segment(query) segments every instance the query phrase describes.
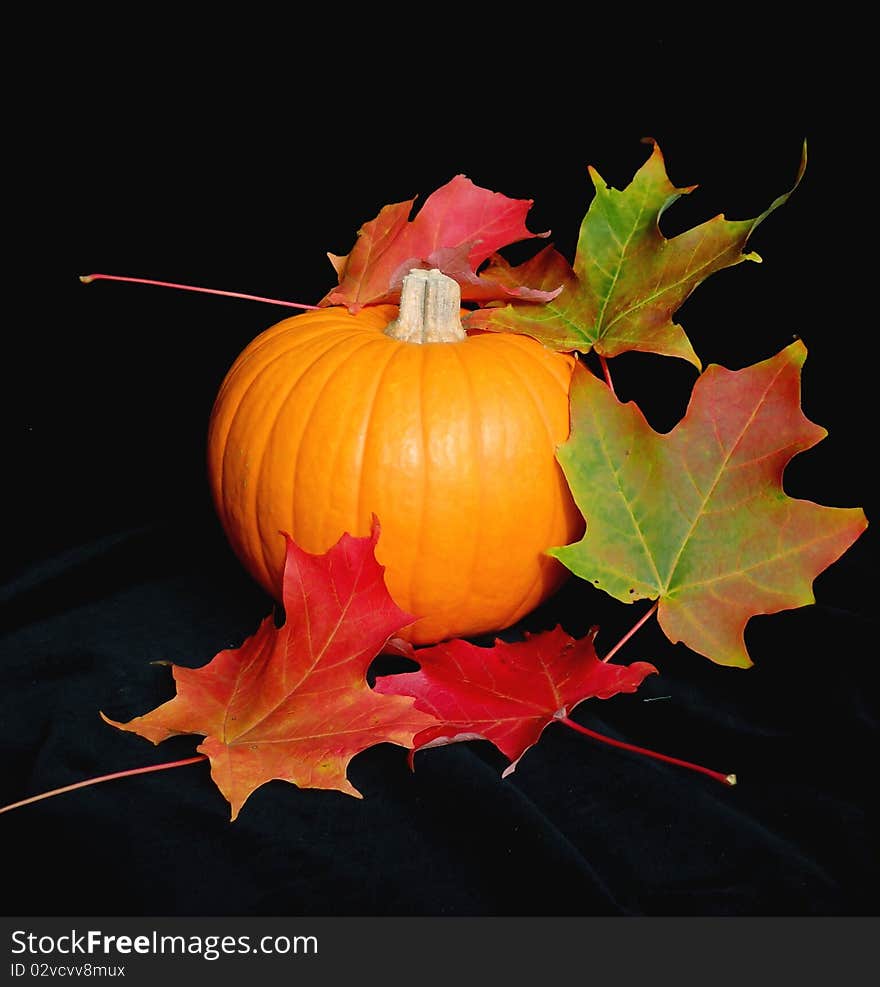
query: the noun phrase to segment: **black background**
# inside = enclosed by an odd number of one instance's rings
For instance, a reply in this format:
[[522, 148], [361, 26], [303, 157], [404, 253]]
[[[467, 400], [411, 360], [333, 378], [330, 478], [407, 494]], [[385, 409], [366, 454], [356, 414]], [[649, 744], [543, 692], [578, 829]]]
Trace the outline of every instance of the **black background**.
[[[799, 334], [808, 347], [803, 404], [830, 437], [788, 467], [787, 492], [833, 506], [873, 506], [873, 288], [863, 245], [872, 205], [859, 186], [871, 166], [856, 55], [831, 68], [836, 41], [819, 30], [721, 26], [697, 39], [669, 29], [595, 38], [545, 10], [539, 22], [415, 28], [406, 43], [383, 41], [351, 21], [321, 28], [214, 20], [185, 37], [166, 22], [87, 27], [55, 22], [50, 43], [18, 38], [53, 81], [46, 93], [12, 109], [14, 179], [6, 191], [15, 259], [6, 293], [18, 313], [5, 334], [6, 453], [0, 804], [99, 774], [189, 756], [196, 739], [179, 738], [157, 747], [102, 724], [97, 710], [125, 720], [173, 695], [167, 660], [196, 667], [252, 632], [271, 604], [238, 568], [213, 517], [204, 476], [204, 440], [211, 403], [226, 370], [247, 341], [287, 312], [258, 304], [131, 285], [78, 283], [79, 273], [122, 273], [314, 303], [335, 283], [326, 252], [347, 253], [358, 227], [386, 203], [427, 194], [460, 172], [493, 191], [536, 200], [528, 221], [570, 257], [590, 195], [588, 163], [616, 188], [627, 184], [648, 153], [640, 138], [656, 137], [676, 185], [700, 184], [663, 217], [667, 237], [723, 210], [731, 219], [755, 216], [792, 184], [805, 137], [811, 160], [797, 193], [757, 230], [750, 244], [765, 259], [716, 274], [685, 303], [678, 316], [704, 361], [737, 368], [772, 356]], [[582, 705], [578, 719], [607, 734], [740, 775], [735, 789], [550, 728], [509, 779], [499, 779], [504, 760], [486, 743], [426, 751], [410, 775], [402, 750], [384, 744], [357, 757], [349, 773], [365, 800], [273, 783], [255, 792], [234, 825], [203, 764], [74, 792], [0, 817], [0, 840], [8, 856], [2, 908], [11, 915], [852, 915], [875, 913], [876, 840], [868, 805], [878, 721], [872, 529], [816, 582], [817, 606], [752, 620], [746, 637], [756, 666], [748, 671], [719, 668], [645, 627], [620, 658], [652, 660], [661, 670], [635, 695]], [[670, 428], [685, 408], [695, 372], [681, 361], [627, 354], [613, 363], [618, 392], [639, 401], [657, 428]], [[633, 624], [635, 612], [574, 581], [522, 626], [537, 630], [560, 622], [575, 635], [597, 622], [606, 648]]]

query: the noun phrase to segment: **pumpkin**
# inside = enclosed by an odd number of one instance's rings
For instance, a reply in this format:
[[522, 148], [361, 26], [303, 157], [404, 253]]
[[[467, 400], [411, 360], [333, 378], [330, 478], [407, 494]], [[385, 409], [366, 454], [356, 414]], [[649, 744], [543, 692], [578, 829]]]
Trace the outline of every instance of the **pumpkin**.
[[404, 278], [400, 304], [365, 307], [355, 314], [340, 306], [314, 310], [278, 322], [253, 340], [235, 361], [222, 384], [210, 418], [208, 441], [209, 484], [220, 521], [239, 560], [269, 594], [280, 600], [285, 531], [307, 552], [324, 553], [346, 532], [359, 537], [370, 533], [374, 514], [381, 526], [376, 551], [390, 592], [399, 606], [419, 618], [403, 635], [416, 645], [503, 629], [524, 616], [557, 589], [569, 572], [545, 551], [579, 538], [584, 526], [554, 454], [569, 432], [568, 392], [574, 360], [520, 334], [463, 332], [458, 283], [438, 272], [418, 270]]

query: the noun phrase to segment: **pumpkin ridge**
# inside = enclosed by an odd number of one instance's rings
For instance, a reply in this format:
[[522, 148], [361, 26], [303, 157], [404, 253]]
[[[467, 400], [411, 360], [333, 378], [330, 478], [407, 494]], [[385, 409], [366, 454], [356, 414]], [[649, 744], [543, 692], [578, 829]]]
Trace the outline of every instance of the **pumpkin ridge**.
[[[248, 403], [248, 397], [254, 388], [266, 385], [267, 376], [278, 363], [291, 358], [301, 346], [306, 347], [314, 340], [321, 347], [315, 346], [316, 353], [308, 355], [309, 362], [293, 381], [286, 381], [276, 386], [276, 393], [281, 392], [282, 396], [276, 408], [272, 426], [265, 434], [259, 433], [249, 441], [250, 458], [253, 463], [253, 499], [242, 509], [247, 518], [246, 527], [257, 532], [258, 537], [249, 539], [257, 544], [248, 551], [262, 576], [260, 580], [267, 588], [274, 585], [267, 549], [280, 534], [276, 531], [271, 532], [272, 539], [266, 540], [265, 528], [261, 521], [260, 503], [262, 498], [266, 461], [266, 452], [272, 440], [279, 415], [304, 374], [311, 370], [327, 352], [326, 344], [319, 335], [309, 340], [294, 340], [291, 345], [274, 356], [258, 370], [237, 401], [233, 417], [233, 423], [237, 421]], [[224, 463], [229, 449], [232, 432], [231, 426], [223, 448]], [[286, 393], [282, 390], [286, 383]]]
[[[524, 392], [528, 394], [537, 415], [545, 424], [550, 446], [554, 451], [554, 461], [556, 446], [567, 439], [567, 435], [557, 443], [553, 424], [550, 420], [546, 402], [542, 402], [537, 395], [530, 379], [523, 369], [518, 366], [510, 351], [504, 346], [497, 346], [496, 360], [507, 368], [511, 376], [521, 384]], [[548, 542], [560, 516], [562, 505], [558, 499], [553, 499], [552, 510], [544, 516], [544, 528], [545, 536], [541, 541]], [[526, 596], [520, 604], [531, 594], [535, 586], [544, 576], [539, 564], [538, 572]], [[555, 386], [556, 380], [548, 370], [547, 374]], [[560, 469], [557, 463], [556, 469]]]
[[[221, 491], [225, 491], [224, 479], [226, 472], [227, 457], [230, 444], [229, 440], [249, 395], [258, 382], [277, 361], [289, 357], [291, 350], [285, 349], [259, 368], [239, 396], [224, 431], [219, 431], [219, 425], [216, 439], [212, 439], [211, 433], [214, 428], [215, 417], [212, 413], [209, 425], [209, 447], [218, 445], [221, 450], [217, 467]], [[247, 361], [241, 363], [237, 360], [226, 376], [224, 383], [215, 401], [215, 408], [219, 408], [235, 376], [241, 372]], [[215, 498], [225, 528], [229, 520], [225, 492], [222, 498]]]
[[[419, 459], [421, 466], [421, 482], [412, 486], [419, 491], [419, 506], [417, 520], [412, 526], [412, 535], [416, 540], [416, 549], [413, 562], [408, 568], [407, 575], [406, 604], [404, 608], [420, 619], [424, 616], [414, 604], [414, 588], [419, 572], [418, 560], [421, 555], [423, 540], [423, 522], [427, 497], [427, 478], [430, 468], [427, 459], [427, 447], [424, 413], [424, 402], [423, 391], [425, 379], [425, 362], [426, 344], [394, 340], [402, 347], [397, 351], [404, 354], [410, 351], [418, 356], [419, 362], [418, 367], [419, 377], [418, 384], [411, 389], [419, 404], [419, 409], [416, 415], [421, 442], [421, 452]], [[418, 350], [409, 350], [414, 346], [418, 346]]]
[[[250, 446], [250, 456], [255, 466], [254, 471], [253, 504], [242, 506], [242, 513], [247, 515], [249, 524], [253, 524], [259, 533], [258, 546], [259, 558], [254, 557], [254, 563], [259, 565], [265, 578], [265, 586], [272, 586], [272, 573], [266, 557], [266, 542], [260, 522], [259, 502], [266, 448], [272, 437], [271, 428], [260, 443]], [[247, 403], [248, 394], [260, 383], [265, 383], [267, 373], [279, 362], [290, 358], [291, 349], [284, 349], [258, 369], [237, 400], [223, 444], [222, 467], [225, 472], [227, 455], [230, 445], [230, 439], [234, 428]], [[311, 368], [327, 350], [322, 347], [321, 352], [311, 361], [306, 369]], [[279, 404], [279, 409], [283, 406], [290, 392]], [[291, 386], [291, 391], [296, 384], [296, 380]]]
[[358, 450], [355, 467], [358, 480], [355, 502], [355, 517], [360, 519], [364, 495], [363, 491], [365, 480], [363, 465], [371, 430], [373, 426], [373, 417], [378, 397], [390, 366], [399, 352], [398, 347], [391, 346], [388, 358], [377, 375], [374, 387], [364, 419], [363, 435]]
[[[545, 374], [551, 387], [559, 386], [559, 381], [544, 363], [536, 359], [530, 348], [516, 344], [512, 351], [505, 336], [485, 337], [484, 346], [490, 345], [493, 362], [499, 367], [517, 392], [527, 396], [534, 414], [543, 425], [546, 430], [550, 448], [555, 448], [554, 431], [544, 404], [537, 396], [525, 368], [518, 367], [517, 357], [527, 359], [531, 363], [536, 363]], [[498, 629], [505, 629], [517, 619], [533, 608], [525, 606], [537, 587], [547, 580], [546, 565], [539, 558], [531, 581], [518, 598], [496, 621]], [[554, 499], [552, 512], [544, 513], [545, 528], [543, 542], [547, 542], [561, 511], [561, 504]], [[528, 518], [529, 525], [534, 519]], [[562, 393], [567, 393], [561, 386]]]
[[505, 616], [498, 622], [499, 629], [507, 628], [522, 616], [531, 611], [533, 607], [523, 610], [534, 591], [537, 586], [545, 580], [545, 572], [539, 564], [531, 583], [516, 605], [506, 612]]
[[[558, 474], [557, 478], [564, 488], [564, 478], [555, 459], [557, 436], [546, 401], [542, 400], [541, 389], [548, 393], [558, 388], [560, 395], [567, 399], [568, 390], [562, 373], [556, 373], [556, 366], [539, 357], [555, 355], [535, 353], [532, 339], [517, 337], [479, 337], [484, 347], [490, 344], [493, 363], [500, 368], [515, 391], [525, 395], [532, 407], [533, 417], [542, 423], [546, 431], [552, 464]], [[534, 596], [536, 588], [562, 582], [553, 575], [554, 561], [545, 553], [539, 552], [533, 577], [516, 602], [498, 619], [497, 628], [502, 629], [532, 610], [538, 604], [529, 602]], [[565, 520], [564, 500], [550, 496], [552, 510], [544, 514], [544, 536], [542, 540], [550, 548], [552, 532]], [[529, 372], [533, 367], [543, 375], [540, 385], [530, 377]], [[546, 598], [549, 592], [539, 593], [538, 602]], [[566, 437], [570, 427], [567, 422]]]
[[[503, 346], [497, 346], [493, 356], [496, 362], [504, 364], [510, 374], [522, 387], [523, 391], [527, 393], [538, 416], [543, 422], [552, 446], [556, 445], [553, 425], [550, 420], [546, 406], [536, 395], [535, 390], [526, 372], [517, 365], [510, 352]], [[556, 383], [555, 379], [548, 371], [547, 376]], [[542, 370], [546, 369], [542, 366]]]
[[[344, 344], [360, 342], [360, 337], [346, 334], [343, 338], [329, 348], [324, 350], [317, 359], [311, 362], [297, 378], [282, 403], [269, 430], [269, 440], [273, 437], [281, 418], [283, 410], [295, 396], [295, 391], [325, 358], [332, 357], [335, 363], [327, 376], [327, 380], [339, 372], [341, 366], [355, 355], [374, 343], [378, 337], [369, 333], [362, 345], [347, 349], [340, 355], [340, 350]], [[308, 433], [310, 423], [322, 399], [320, 391], [309, 407], [289, 470], [292, 476], [296, 478], [302, 447]], [[294, 481], [290, 509], [290, 518], [291, 536], [296, 530], [296, 509], [297, 485]], [[264, 542], [261, 538], [261, 548]]]
[[[474, 485], [478, 492], [479, 516], [482, 517], [485, 500], [483, 458], [483, 443], [482, 432], [479, 421], [482, 416], [474, 414], [478, 404], [478, 390], [475, 386], [471, 376], [466, 355], [464, 349], [453, 349], [462, 369], [462, 375], [467, 387], [469, 398], [468, 402], [470, 430], [475, 439], [474, 445], [479, 451], [475, 458], [478, 474], [478, 482]], [[482, 526], [478, 524], [475, 536], [471, 540], [472, 550], [466, 585], [472, 585], [474, 577], [480, 558], [480, 546], [482, 539]]]
[[[334, 327], [332, 321], [321, 317], [326, 313], [322, 311], [302, 313], [267, 327], [249, 342], [233, 363], [222, 384], [216, 399], [218, 401], [223, 398], [232, 375], [240, 373], [269, 346], [288, 334], [303, 338], [296, 338], [296, 345], [304, 345], [316, 339], [324, 337], [328, 332], [339, 331], [339, 327]], [[287, 353], [290, 348], [286, 347], [282, 352]]]

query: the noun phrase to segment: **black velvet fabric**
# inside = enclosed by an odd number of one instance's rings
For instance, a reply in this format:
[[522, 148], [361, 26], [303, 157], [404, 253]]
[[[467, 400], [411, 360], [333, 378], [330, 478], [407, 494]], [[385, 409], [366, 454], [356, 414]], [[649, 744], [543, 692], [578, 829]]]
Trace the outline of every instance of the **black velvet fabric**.
[[[798, 334], [808, 345], [803, 407], [830, 437], [796, 459], [785, 475], [788, 493], [838, 507], [876, 504], [865, 446], [873, 429], [873, 364], [865, 355], [856, 305], [826, 251], [852, 242], [853, 221], [832, 192], [856, 141], [783, 89], [765, 95], [760, 117], [723, 109], [699, 116], [656, 81], [654, 98], [590, 113], [567, 83], [568, 103], [464, 113], [457, 102], [442, 121], [459, 136], [437, 150], [394, 129], [409, 105], [400, 91], [381, 117], [351, 115], [349, 103], [293, 101], [285, 113], [234, 102], [236, 66], [211, 75], [212, 99], [196, 84], [151, 96], [108, 56], [80, 88], [101, 87], [102, 113], [80, 115], [53, 182], [28, 196], [36, 217], [22, 236], [19, 290], [34, 299], [32, 318], [9, 344], [7, 494], [0, 677], [0, 804], [109, 772], [189, 757], [198, 739], [178, 737], [157, 747], [103, 723], [98, 712], [126, 720], [174, 695], [168, 662], [198, 667], [251, 634], [272, 606], [232, 557], [212, 512], [204, 475], [204, 438], [212, 399], [229, 364], [252, 337], [288, 312], [242, 301], [106, 283], [79, 285], [76, 275], [105, 271], [314, 302], [334, 284], [325, 251], [342, 254], [383, 204], [426, 194], [462, 171], [482, 186], [536, 201], [527, 223], [571, 257], [590, 194], [588, 163], [615, 187], [625, 186], [648, 153], [638, 140], [648, 134], [659, 141], [675, 184], [701, 184], [663, 217], [667, 237], [723, 210], [733, 218], [756, 215], [793, 182], [804, 136], [812, 155], [801, 189], [757, 230], [750, 245], [766, 259], [715, 275], [677, 313], [703, 360], [736, 368], [771, 357]], [[364, 800], [272, 782], [253, 794], [235, 823], [203, 764], [107, 782], [0, 815], [4, 910], [29, 915], [864, 915], [876, 912], [877, 830], [871, 811], [878, 727], [874, 534], [871, 530], [816, 582], [817, 605], [751, 620], [746, 637], [756, 665], [748, 670], [722, 668], [666, 640], [652, 622], [629, 643], [618, 660], [651, 660], [660, 670], [635, 694], [584, 703], [575, 718], [607, 735], [739, 775], [737, 787], [596, 743], [554, 724], [506, 780], [503, 758], [486, 742], [423, 751], [411, 773], [402, 749], [383, 744], [356, 757], [349, 773]], [[681, 361], [628, 353], [612, 363], [619, 393], [642, 404], [655, 427], [669, 429], [684, 411], [696, 372]], [[600, 649], [610, 647], [641, 614], [575, 580], [507, 636], [561, 624], [574, 635], [598, 623]], [[43, 108], [45, 125], [71, 135], [72, 107], [63, 100]], [[665, 65], [670, 45], [650, 40], [639, 64]], [[690, 86], [681, 59], [666, 85]], [[605, 76], [591, 81], [592, 100], [608, 90]], [[372, 671], [395, 671], [400, 661], [383, 657]], [[129, 84], [116, 92], [110, 62]]]
[[[582, 704], [575, 718], [605, 734], [738, 774], [741, 783], [732, 790], [702, 776], [593, 742], [559, 726], [550, 727], [509, 778], [501, 779], [504, 759], [485, 742], [422, 751], [411, 774], [402, 749], [384, 744], [356, 757], [349, 773], [364, 800], [272, 782], [252, 795], [235, 824], [203, 764], [115, 781], [56, 797], [2, 816], [4, 839], [22, 864], [6, 877], [6, 898], [20, 914], [721, 915], [763, 914], [846, 915], [873, 913], [876, 836], [869, 814], [870, 752], [876, 740], [876, 667], [865, 648], [868, 619], [840, 606], [822, 605], [761, 620], [750, 642], [760, 662], [748, 672], [719, 668], [663, 642], [657, 630], [645, 628], [630, 657], [652, 659], [661, 670], [634, 695]], [[267, 610], [267, 602], [241, 573], [211, 523], [193, 517], [184, 524], [158, 524], [113, 533], [46, 560], [12, 584], [4, 631], [3, 694], [4, 802], [93, 776], [191, 756], [196, 738], [176, 738], [157, 747], [103, 724], [97, 710], [125, 720], [174, 695], [167, 661], [196, 666], [250, 634]], [[528, 623], [537, 629], [560, 620], [575, 633], [602, 608], [598, 595], [573, 583]], [[396, 671], [395, 659], [377, 661], [381, 671]]]

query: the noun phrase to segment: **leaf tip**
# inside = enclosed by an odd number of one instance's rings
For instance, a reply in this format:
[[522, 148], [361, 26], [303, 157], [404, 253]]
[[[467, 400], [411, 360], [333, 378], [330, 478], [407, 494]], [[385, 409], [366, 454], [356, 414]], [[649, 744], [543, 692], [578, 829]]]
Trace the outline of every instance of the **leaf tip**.
[[337, 255], [327, 251], [327, 256], [337, 275], [340, 282], [343, 279], [348, 260], [348, 255]]
[[656, 159], [664, 170], [665, 172], [665, 163], [663, 154], [656, 139], [649, 136], [645, 136], [640, 139], [641, 144], [648, 145], [651, 149], [648, 160]]
[[795, 182], [795, 187], [799, 184], [805, 172], [808, 159], [808, 145], [807, 138], [805, 137], [802, 144], [800, 163]]
[[375, 547], [381, 534], [381, 526], [379, 518], [375, 512], [371, 513], [370, 533], [370, 537], [374, 547]]
[[733, 787], [737, 785], [738, 783], [737, 775], [732, 773], [725, 776], [725, 782], [728, 786]]
[[796, 368], [802, 367], [806, 360], [808, 353], [807, 347], [800, 337], [796, 337], [783, 351], [787, 358]]
[[517, 764], [519, 759], [512, 762], [504, 768], [501, 774], [501, 778], [505, 779], [515, 772]]
[[609, 186], [601, 176], [595, 167], [589, 164], [587, 168], [589, 176], [596, 191], [599, 190], [600, 185], [607, 189]]

